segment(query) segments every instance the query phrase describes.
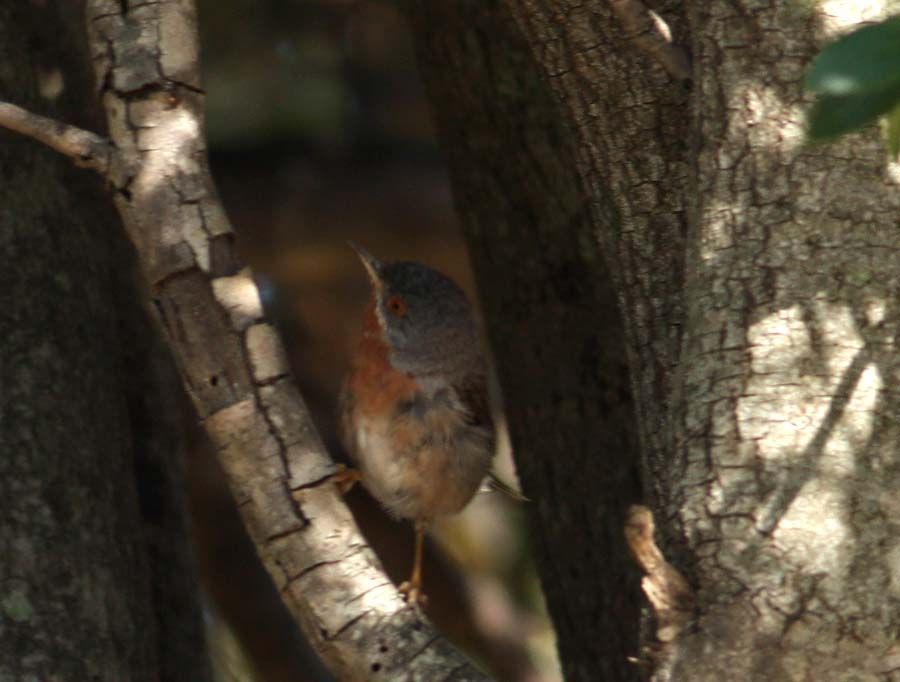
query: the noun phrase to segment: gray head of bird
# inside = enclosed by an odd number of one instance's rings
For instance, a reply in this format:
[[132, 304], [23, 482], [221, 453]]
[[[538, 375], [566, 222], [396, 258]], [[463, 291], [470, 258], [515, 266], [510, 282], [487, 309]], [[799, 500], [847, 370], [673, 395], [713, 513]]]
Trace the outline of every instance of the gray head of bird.
[[482, 359], [476, 323], [471, 306], [464, 293], [454, 281], [433, 269], [416, 262], [383, 263], [359, 246], [351, 243], [367, 271], [372, 289], [376, 314], [383, 338], [389, 350], [389, 359], [393, 367], [420, 378], [426, 378], [446, 375], [450, 378], [474, 371], [482, 371]]

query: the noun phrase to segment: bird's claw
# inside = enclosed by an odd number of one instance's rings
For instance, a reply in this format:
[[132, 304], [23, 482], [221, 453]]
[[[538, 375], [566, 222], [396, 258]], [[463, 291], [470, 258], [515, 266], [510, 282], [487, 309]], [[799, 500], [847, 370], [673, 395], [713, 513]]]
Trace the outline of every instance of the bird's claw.
[[411, 581], [405, 581], [398, 588], [401, 593], [408, 604], [412, 606], [424, 606], [427, 602], [427, 597], [422, 590], [420, 583], [414, 583]]
[[343, 495], [347, 494], [354, 486], [357, 482], [361, 481], [362, 476], [359, 470], [340, 463], [336, 465], [336, 472], [329, 477], [329, 482], [333, 483], [338, 486], [340, 493]]

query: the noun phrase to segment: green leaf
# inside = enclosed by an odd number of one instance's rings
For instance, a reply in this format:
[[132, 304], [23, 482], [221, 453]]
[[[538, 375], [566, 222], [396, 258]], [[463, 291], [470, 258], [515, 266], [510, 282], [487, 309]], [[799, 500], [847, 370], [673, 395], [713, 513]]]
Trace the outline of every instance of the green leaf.
[[843, 96], [823, 95], [818, 97], [811, 110], [808, 122], [808, 136], [813, 141], [827, 140], [860, 127], [875, 120], [879, 116], [892, 109], [900, 100], [900, 89], [888, 89], [876, 92]]
[[900, 159], [900, 104], [898, 104], [886, 115], [886, 132], [887, 144], [890, 157], [894, 160]]
[[863, 27], [841, 38], [826, 48], [816, 57], [806, 77], [806, 88], [824, 95], [841, 96], [886, 90], [892, 87], [900, 92], [900, 16], [895, 16], [876, 24]]

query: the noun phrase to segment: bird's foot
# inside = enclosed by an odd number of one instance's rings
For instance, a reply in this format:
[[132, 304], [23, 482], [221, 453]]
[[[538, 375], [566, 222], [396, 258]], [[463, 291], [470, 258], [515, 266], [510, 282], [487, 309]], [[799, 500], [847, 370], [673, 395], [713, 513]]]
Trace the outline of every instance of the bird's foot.
[[405, 581], [398, 588], [401, 593], [408, 604], [412, 606], [424, 606], [427, 602], [427, 597], [422, 590], [420, 582]]
[[362, 476], [359, 470], [340, 463], [336, 465], [337, 471], [329, 477], [328, 481], [337, 485], [341, 494], [345, 495], [352, 489], [357, 482], [361, 481]]

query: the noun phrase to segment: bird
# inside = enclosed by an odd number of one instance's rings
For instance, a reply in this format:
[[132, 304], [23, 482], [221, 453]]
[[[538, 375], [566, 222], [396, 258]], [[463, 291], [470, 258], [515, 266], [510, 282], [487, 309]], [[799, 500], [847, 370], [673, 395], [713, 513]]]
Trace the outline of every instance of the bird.
[[423, 604], [426, 598], [422, 590], [422, 554], [424, 538], [435, 519], [461, 511], [477, 493], [489, 472], [494, 452], [495, 436], [491, 414], [486, 364], [472, 307], [460, 287], [452, 279], [418, 262], [381, 262], [357, 244], [350, 243], [368, 273], [371, 295], [364, 313], [359, 338], [339, 399], [340, 431], [352, 466], [338, 476], [343, 490], [358, 480], [393, 517], [413, 521], [415, 544], [411, 576], [399, 588], [409, 605]]

